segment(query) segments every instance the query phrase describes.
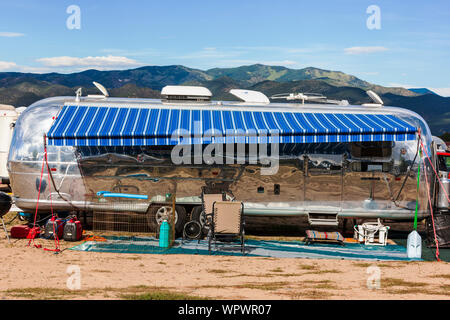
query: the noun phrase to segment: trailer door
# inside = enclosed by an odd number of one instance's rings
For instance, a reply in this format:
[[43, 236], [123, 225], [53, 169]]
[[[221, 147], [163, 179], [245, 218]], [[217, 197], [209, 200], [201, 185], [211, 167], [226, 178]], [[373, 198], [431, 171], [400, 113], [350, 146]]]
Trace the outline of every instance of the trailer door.
[[305, 209], [311, 211], [337, 213], [340, 211], [342, 198], [342, 165], [343, 159], [342, 154], [338, 155], [311, 155], [305, 156], [305, 197]]

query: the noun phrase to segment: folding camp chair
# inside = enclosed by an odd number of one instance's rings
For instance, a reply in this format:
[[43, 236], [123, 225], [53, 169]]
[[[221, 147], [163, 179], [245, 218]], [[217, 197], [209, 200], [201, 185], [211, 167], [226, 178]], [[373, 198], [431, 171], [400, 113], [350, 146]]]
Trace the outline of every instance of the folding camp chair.
[[206, 193], [206, 189], [204, 186], [202, 189], [201, 199], [202, 201], [202, 210], [200, 214], [199, 221], [203, 228], [206, 224], [207, 225], [206, 221], [206, 217], [212, 213], [213, 209], [213, 203], [216, 201], [225, 201], [226, 197], [225, 192], [217, 193]]
[[241, 252], [245, 254], [245, 244], [244, 237], [245, 233], [244, 228], [245, 223], [244, 218], [243, 202], [221, 201], [216, 201], [213, 205], [213, 209], [211, 215], [208, 215], [209, 230], [208, 233], [208, 249], [210, 254], [212, 242], [214, 240], [215, 249], [217, 249], [217, 240], [224, 242], [228, 239], [228, 241], [240, 238]]

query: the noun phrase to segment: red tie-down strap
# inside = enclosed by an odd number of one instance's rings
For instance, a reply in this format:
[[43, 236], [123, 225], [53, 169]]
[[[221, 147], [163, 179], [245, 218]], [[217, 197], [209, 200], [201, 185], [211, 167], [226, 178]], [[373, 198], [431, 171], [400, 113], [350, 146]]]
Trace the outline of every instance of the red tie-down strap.
[[[436, 246], [436, 257], [437, 261], [440, 261], [439, 245], [437, 240], [437, 236], [435, 227], [433, 211], [433, 207], [431, 199], [430, 191], [430, 187], [428, 181], [427, 169], [424, 166], [425, 178], [425, 179], [427, 187], [427, 194], [430, 211], [432, 220], [432, 224]], [[431, 159], [429, 158], [423, 145], [421, 140], [420, 138], [421, 149], [425, 152], [430, 163], [433, 166]], [[435, 171], [437, 177], [440, 181], [439, 177]], [[434, 171], [434, 166], [433, 169]]]
[[[35, 213], [33, 227], [30, 232], [27, 238], [29, 238], [28, 246], [30, 246], [31, 242], [33, 243], [34, 247], [38, 248], [42, 248], [42, 245], [36, 244], [34, 240], [37, 236], [36, 227], [37, 216], [43, 178], [44, 166], [48, 167], [47, 168], [48, 181], [50, 182], [50, 170], [48, 162], [46, 138], [44, 134], [44, 154], [39, 183], [38, 194]], [[55, 249], [44, 248], [45, 251], [51, 251], [56, 253], [60, 252], [60, 248], [58, 235], [55, 229], [55, 224], [53, 224], [53, 231], [55, 242]], [[51, 183], [48, 183], [49, 189], [50, 208], [51, 210], [52, 219], [55, 219], [55, 215], [53, 209], [51, 191]]]

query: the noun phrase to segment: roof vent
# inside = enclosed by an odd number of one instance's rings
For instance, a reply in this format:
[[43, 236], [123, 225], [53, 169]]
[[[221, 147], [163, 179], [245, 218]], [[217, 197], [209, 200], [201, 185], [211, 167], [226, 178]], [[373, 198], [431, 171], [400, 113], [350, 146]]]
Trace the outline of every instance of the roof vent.
[[199, 102], [210, 101], [212, 94], [208, 88], [197, 86], [165, 86], [161, 92], [162, 100], [169, 101], [195, 101]]
[[109, 94], [105, 87], [99, 83], [98, 83], [94, 81], [93, 83], [96, 88], [103, 94], [99, 95], [90, 95], [86, 96], [89, 98], [104, 99], [105, 99], [110, 96], [109, 95]]
[[231, 94], [247, 103], [259, 103], [268, 104], [271, 102], [270, 101], [267, 96], [262, 93], [258, 91], [247, 90], [237, 89], [233, 89], [229, 91], [230, 93]]
[[375, 103], [370, 103], [362, 104], [362, 106], [367, 107], [382, 107], [384, 104], [383, 100], [374, 92], [370, 90], [366, 91], [366, 92], [373, 101]]
[[285, 99], [288, 101], [297, 100], [301, 100], [303, 105], [306, 101], [310, 101], [318, 103], [333, 104], [342, 105], [340, 106], [345, 106], [349, 105], [348, 101], [346, 100], [335, 100], [327, 99], [327, 97], [322, 95], [323, 94], [309, 93], [284, 93], [280, 94], [276, 94], [272, 96], [271, 95], [271, 99]]

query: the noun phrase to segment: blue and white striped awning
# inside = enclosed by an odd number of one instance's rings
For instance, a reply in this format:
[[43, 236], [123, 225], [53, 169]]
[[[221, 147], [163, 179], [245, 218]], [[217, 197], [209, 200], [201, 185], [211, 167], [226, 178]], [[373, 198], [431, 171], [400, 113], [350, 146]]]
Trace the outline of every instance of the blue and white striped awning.
[[313, 113], [297, 112], [226, 110], [166, 108], [162, 107], [148, 108], [89, 106], [64, 106], [47, 134], [49, 145], [60, 146], [138, 146], [221, 143], [317, 143], [375, 141], [402, 141], [415, 139], [416, 128], [403, 120], [393, 115], [378, 113], [374, 114], [348, 113]]

